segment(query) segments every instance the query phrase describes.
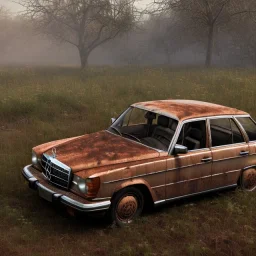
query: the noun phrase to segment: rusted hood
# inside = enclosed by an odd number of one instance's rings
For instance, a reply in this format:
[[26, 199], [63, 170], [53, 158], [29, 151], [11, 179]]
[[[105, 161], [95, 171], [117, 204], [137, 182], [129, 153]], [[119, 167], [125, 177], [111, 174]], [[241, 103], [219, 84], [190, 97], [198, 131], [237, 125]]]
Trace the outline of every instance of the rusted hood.
[[[142, 145], [119, 136], [110, 133], [106, 131], [102, 131], [92, 134], [88, 134], [68, 140], [61, 141], [57, 141], [56, 144], [51, 143], [49, 149], [49, 144], [45, 144], [34, 148], [36, 153], [46, 153], [52, 156], [52, 148], [56, 147], [57, 159], [63, 163], [71, 167], [73, 172], [77, 172], [83, 170], [94, 168], [96, 174], [98, 167], [134, 161], [144, 160], [146, 159], [158, 157], [160, 153], [155, 150]], [[43, 150], [44, 145], [46, 145], [45, 150]]]

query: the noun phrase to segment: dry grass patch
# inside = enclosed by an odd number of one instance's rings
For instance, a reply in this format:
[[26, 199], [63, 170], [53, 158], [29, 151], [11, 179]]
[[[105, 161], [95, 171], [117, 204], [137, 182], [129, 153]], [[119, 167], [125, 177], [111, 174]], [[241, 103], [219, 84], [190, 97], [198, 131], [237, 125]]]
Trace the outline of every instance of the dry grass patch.
[[214, 70], [151, 68], [98, 68], [83, 72], [73, 69], [0, 69], [0, 160], [1, 164], [0, 175], [0, 255], [29, 255], [34, 256], [53, 255], [57, 256], [66, 255], [204, 255], [254, 255], [256, 250], [256, 223], [255, 212], [256, 198], [255, 194], [244, 193], [239, 190], [204, 196], [178, 202], [156, 210], [144, 216], [129, 227], [124, 229], [112, 228], [104, 219], [81, 216], [75, 219], [66, 216], [61, 210], [42, 200], [28, 188], [21, 175], [21, 168], [30, 162], [31, 148], [43, 142], [92, 132], [106, 128], [110, 122], [110, 118], [116, 116], [131, 103], [145, 100], [175, 98], [194, 99], [218, 103], [242, 109], [249, 112], [256, 118], [255, 98], [256, 94], [256, 70], [239, 69], [235, 70]]

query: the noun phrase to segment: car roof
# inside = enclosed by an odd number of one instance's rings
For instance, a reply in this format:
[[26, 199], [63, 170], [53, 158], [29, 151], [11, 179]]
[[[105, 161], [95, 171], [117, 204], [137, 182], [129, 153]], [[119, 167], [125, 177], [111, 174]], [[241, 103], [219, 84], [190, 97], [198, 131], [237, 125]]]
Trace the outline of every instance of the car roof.
[[156, 100], [158, 101], [153, 101], [141, 102], [133, 104], [132, 106], [150, 111], [177, 119], [178, 120], [184, 120], [196, 118], [205, 117], [225, 115], [248, 115], [248, 113], [237, 109], [224, 106], [216, 104], [206, 102], [191, 100]]

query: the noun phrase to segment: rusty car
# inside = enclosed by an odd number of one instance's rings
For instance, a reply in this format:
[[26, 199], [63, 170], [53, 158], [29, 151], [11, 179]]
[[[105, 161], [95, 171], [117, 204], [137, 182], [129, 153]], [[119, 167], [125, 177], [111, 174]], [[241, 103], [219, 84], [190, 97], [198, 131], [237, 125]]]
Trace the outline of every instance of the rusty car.
[[256, 187], [256, 123], [248, 113], [237, 109], [211, 103], [189, 100], [158, 100], [132, 104], [116, 119], [112, 119], [112, 124], [108, 129], [94, 133], [66, 139], [58, 140], [37, 146], [32, 149], [32, 164], [25, 167], [22, 172], [30, 187], [38, 191], [39, 196], [51, 202], [63, 205], [66, 209], [83, 212], [106, 212], [113, 222], [121, 226], [131, 222], [142, 213], [143, 209], [149, 205], [157, 206], [167, 202], [195, 195], [239, 186], [246, 191], [253, 191]]

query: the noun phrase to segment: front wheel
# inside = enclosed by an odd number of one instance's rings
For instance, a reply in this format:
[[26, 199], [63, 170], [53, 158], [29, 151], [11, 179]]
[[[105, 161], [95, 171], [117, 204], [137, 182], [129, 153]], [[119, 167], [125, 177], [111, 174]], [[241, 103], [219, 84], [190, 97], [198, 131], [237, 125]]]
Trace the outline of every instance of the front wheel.
[[254, 169], [249, 169], [244, 171], [241, 177], [241, 188], [246, 191], [252, 191], [256, 190], [256, 170]]
[[119, 226], [124, 226], [130, 223], [136, 218], [141, 215], [144, 205], [144, 199], [143, 195], [139, 189], [132, 187], [128, 187], [130, 188], [125, 188], [118, 192], [114, 197], [112, 201], [110, 211], [110, 215], [112, 222], [114, 222]]

